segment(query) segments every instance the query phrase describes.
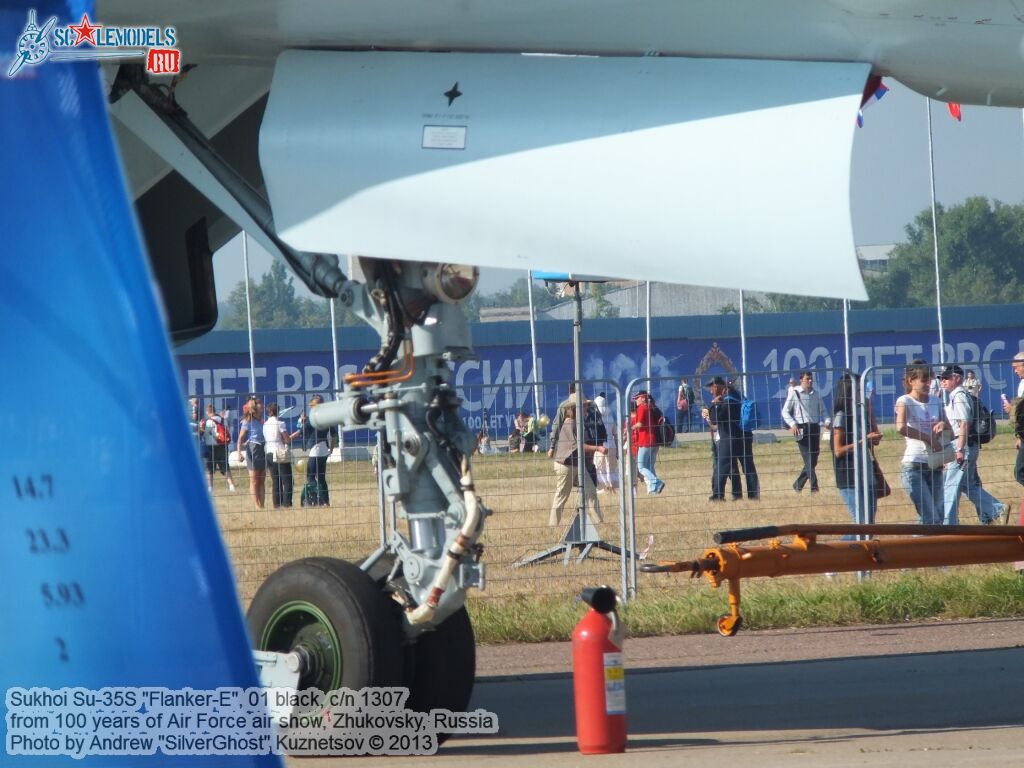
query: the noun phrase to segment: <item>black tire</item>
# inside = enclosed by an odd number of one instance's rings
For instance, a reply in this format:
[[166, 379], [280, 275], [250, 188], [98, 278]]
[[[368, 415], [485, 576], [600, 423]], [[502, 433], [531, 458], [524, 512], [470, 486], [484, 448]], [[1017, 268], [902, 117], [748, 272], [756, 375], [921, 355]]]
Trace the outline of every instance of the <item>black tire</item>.
[[468, 611], [463, 607], [450, 616], [435, 630], [421, 635], [414, 644], [406, 649], [406, 685], [411, 691], [406, 707], [411, 710], [425, 712], [435, 708], [459, 712], [467, 710], [472, 693], [475, 677], [475, 639]]
[[367, 574], [349, 562], [330, 558], [308, 558], [286, 564], [275, 572], [260, 586], [248, 610], [247, 623], [256, 649], [285, 652], [301, 648], [312, 661], [311, 668], [300, 678], [299, 689], [316, 687], [324, 691], [345, 687], [353, 689], [402, 685], [403, 661], [402, 633], [397, 612], [389, 599]]

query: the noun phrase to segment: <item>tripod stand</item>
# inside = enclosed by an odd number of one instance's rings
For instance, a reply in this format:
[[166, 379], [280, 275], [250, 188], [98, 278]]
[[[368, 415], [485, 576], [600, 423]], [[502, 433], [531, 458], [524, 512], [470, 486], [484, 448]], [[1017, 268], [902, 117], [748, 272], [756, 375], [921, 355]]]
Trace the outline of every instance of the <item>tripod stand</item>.
[[563, 563], [568, 564], [570, 555], [576, 550], [580, 551], [576, 561], [583, 561], [595, 548], [622, 555], [622, 549], [601, 539], [587, 512], [585, 486], [589, 479], [585, 463], [584, 401], [581, 377], [582, 367], [582, 351], [581, 336], [583, 315], [581, 294], [579, 281], [570, 281], [574, 292], [575, 312], [573, 331], [574, 367], [576, 417], [576, 442], [580, 459], [575, 467], [578, 472], [577, 506], [570, 524], [560, 542], [539, 553], [528, 556], [513, 565], [517, 567], [533, 564], [563, 554]]

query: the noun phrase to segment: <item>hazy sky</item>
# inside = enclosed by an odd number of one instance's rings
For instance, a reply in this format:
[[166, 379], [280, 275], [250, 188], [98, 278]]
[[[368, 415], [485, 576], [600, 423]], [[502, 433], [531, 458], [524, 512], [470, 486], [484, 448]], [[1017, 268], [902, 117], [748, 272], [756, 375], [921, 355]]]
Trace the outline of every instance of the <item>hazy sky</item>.
[[[865, 127], [856, 130], [852, 162], [851, 209], [856, 245], [892, 244], [904, 240], [904, 227], [918, 212], [930, 206], [926, 99], [888, 78], [889, 94], [865, 111]], [[1024, 202], [1024, 127], [1021, 110], [965, 106], [960, 124], [950, 117], [945, 103], [932, 102], [933, 144], [937, 200], [948, 207], [976, 194], [1010, 203]], [[243, 276], [240, 236], [216, 253], [213, 263], [221, 302]], [[488, 293], [503, 289], [525, 273], [511, 270], [487, 269], [482, 271], [481, 292]], [[269, 270], [271, 256], [249, 240], [250, 273], [255, 279]], [[296, 278], [299, 295], [310, 295]]]

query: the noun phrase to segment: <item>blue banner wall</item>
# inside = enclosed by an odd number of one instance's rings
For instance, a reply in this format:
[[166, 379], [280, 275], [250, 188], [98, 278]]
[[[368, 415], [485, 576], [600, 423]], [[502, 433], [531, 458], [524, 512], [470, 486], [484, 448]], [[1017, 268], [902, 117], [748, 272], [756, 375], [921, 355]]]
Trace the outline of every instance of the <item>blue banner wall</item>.
[[[327, 330], [256, 333], [256, 387], [249, 382], [249, 361], [242, 333], [211, 334], [201, 343], [181, 349], [178, 362], [184, 389], [191, 395], [282, 392], [281, 406], [303, 405], [302, 399], [286, 393], [332, 389], [330, 340]], [[805, 313], [753, 317], [754, 333], [747, 338], [747, 367], [753, 397], [771, 414], [776, 412], [790, 376], [805, 367], [819, 370], [819, 388], [830, 392], [833, 384], [831, 370], [845, 367], [842, 332], [834, 330], [837, 313]], [[480, 429], [485, 411], [491, 428], [501, 434], [517, 410], [533, 411], [533, 375], [528, 323], [475, 325], [474, 340], [480, 360], [457, 363], [452, 380], [464, 401], [464, 414], [473, 429]], [[687, 376], [693, 386], [717, 374], [730, 374], [742, 370], [738, 333], [729, 327], [736, 319], [728, 318], [657, 318], [652, 346], [652, 375], [673, 380], [656, 383], [653, 389], [659, 402], [671, 409], [679, 377]], [[852, 313], [865, 330], [851, 334], [851, 368], [861, 372], [872, 366], [901, 366], [918, 357], [936, 363], [940, 358], [935, 330], [915, 327], [935, 320], [933, 311], [908, 310]], [[583, 376], [587, 379], [610, 379], [622, 386], [646, 373], [642, 322], [630, 319], [586, 322], [584, 331]], [[946, 330], [946, 359], [970, 364], [992, 360], [1006, 361], [1024, 346], [1024, 306], [958, 309], [954, 314], [967, 326], [995, 316], [1005, 321], [996, 327], [955, 327]], [[543, 382], [564, 382], [572, 378], [571, 323], [538, 323], [538, 379]], [[342, 329], [347, 345], [340, 353], [340, 375], [356, 371], [376, 349], [377, 341], [367, 329]], [[983, 398], [992, 405], [1002, 392], [1012, 397], [1017, 389], [1008, 365], [975, 365], [984, 385]], [[872, 379], [875, 393], [886, 398], [902, 394], [899, 372], [881, 371]], [[541, 387], [541, 410], [552, 414], [566, 386]], [[902, 326], [911, 330], [886, 330]]]

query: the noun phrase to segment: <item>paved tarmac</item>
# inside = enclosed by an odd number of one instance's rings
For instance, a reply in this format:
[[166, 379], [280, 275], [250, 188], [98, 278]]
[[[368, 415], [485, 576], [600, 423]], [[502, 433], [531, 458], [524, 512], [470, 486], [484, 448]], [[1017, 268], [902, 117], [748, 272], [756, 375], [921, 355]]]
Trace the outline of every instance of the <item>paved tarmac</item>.
[[[480, 648], [479, 677], [471, 707], [496, 712], [501, 726], [497, 736], [454, 737], [435, 757], [359, 758], [359, 765], [437, 766], [441, 763], [520, 767], [596, 765], [647, 768], [682, 765], [818, 766], [829, 768], [866, 765], [923, 768], [1024, 765], [1024, 697], [1018, 691], [1024, 678], [1024, 621], [1000, 620], [821, 630], [748, 632], [729, 639], [711, 635], [627, 640], [626, 646], [629, 747], [625, 754], [585, 757], [576, 752], [569, 643]], [[341, 758], [319, 758], [316, 768], [338, 768]], [[290, 768], [312, 768], [308, 760], [291, 760]]]

